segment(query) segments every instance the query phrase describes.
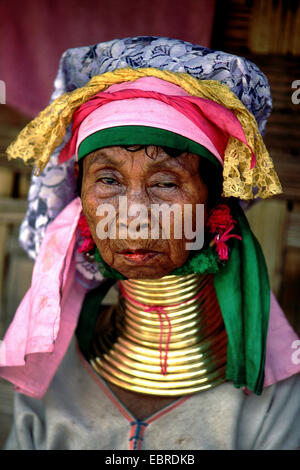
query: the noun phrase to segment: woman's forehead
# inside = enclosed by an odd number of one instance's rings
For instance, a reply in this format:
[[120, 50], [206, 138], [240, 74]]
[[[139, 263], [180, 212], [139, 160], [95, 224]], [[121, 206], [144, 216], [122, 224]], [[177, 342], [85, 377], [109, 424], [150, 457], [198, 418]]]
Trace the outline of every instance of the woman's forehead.
[[110, 165], [121, 169], [136, 163], [142, 163], [145, 169], [163, 169], [182, 168], [182, 170], [193, 171], [198, 167], [199, 160], [199, 156], [195, 154], [184, 152], [175, 157], [168, 154], [167, 151], [160, 147], [154, 146], [147, 146], [142, 148], [139, 146], [131, 147], [130, 149], [118, 146], [114, 146], [100, 149], [88, 155], [84, 159], [84, 164], [85, 168], [90, 168], [95, 165]]

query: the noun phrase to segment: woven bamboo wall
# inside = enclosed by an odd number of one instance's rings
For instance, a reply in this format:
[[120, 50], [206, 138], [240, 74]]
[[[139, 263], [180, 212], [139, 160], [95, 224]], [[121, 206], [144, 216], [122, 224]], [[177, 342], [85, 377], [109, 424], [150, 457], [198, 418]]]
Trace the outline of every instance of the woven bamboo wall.
[[0, 339], [21, 299], [30, 285], [32, 263], [21, 249], [18, 242], [18, 236], [19, 226], [25, 214], [27, 202], [27, 196], [30, 180], [31, 171], [21, 162], [7, 162], [5, 155], [5, 150], [8, 145], [14, 138], [20, 130], [29, 120], [13, 110], [9, 106], [1, 104], [0, 109], [0, 227]]
[[299, 56], [300, 52], [300, 0], [217, 0], [216, 5], [216, 13], [213, 42], [212, 46], [224, 50], [241, 54], [245, 51], [260, 54], [274, 54]]

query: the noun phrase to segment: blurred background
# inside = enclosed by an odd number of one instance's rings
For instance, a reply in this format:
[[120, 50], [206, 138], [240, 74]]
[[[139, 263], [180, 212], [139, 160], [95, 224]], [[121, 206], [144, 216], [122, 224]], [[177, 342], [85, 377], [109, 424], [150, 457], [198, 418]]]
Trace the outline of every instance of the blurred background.
[[[103, 41], [131, 36], [150, 35], [178, 38], [201, 45], [247, 57], [259, 66], [269, 79], [273, 98], [273, 112], [268, 123], [265, 138], [266, 145], [273, 159], [282, 184], [284, 192], [281, 196], [255, 204], [247, 213], [251, 225], [263, 248], [267, 262], [272, 288], [290, 323], [300, 336], [300, 158], [299, 154], [300, 108], [300, 0], [150, 0], [84, 0], [22, 0], [22, 6], [7, 0], [0, 0], [0, 80], [6, 83], [6, 97], [5, 104], [0, 90], [0, 189], [0, 340], [3, 335], [30, 283], [33, 263], [18, 245], [18, 231], [26, 210], [26, 201], [30, 180], [31, 170], [20, 161], [8, 161], [4, 151], [21, 129], [48, 104], [60, 57], [67, 48], [96, 44]], [[0, 380], [0, 449], [12, 424], [12, 386]]]

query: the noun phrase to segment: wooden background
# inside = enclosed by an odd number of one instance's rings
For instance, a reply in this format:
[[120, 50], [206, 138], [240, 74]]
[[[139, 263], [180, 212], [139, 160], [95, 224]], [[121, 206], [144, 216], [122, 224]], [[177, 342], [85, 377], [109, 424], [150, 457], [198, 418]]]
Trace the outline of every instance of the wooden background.
[[[226, 0], [217, 2], [216, 15], [212, 47], [245, 56], [258, 65], [269, 79], [273, 97], [274, 108], [267, 127], [265, 141], [272, 157], [284, 189], [282, 196], [258, 203], [249, 210], [247, 216], [254, 231], [262, 245], [266, 258], [272, 287], [291, 324], [300, 336], [300, 174], [299, 153], [300, 105], [292, 104], [292, 82], [300, 79], [299, 55], [300, 51], [300, 10], [299, 1], [267, 0]], [[28, 122], [28, 118], [5, 105], [0, 105], [0, 302], [0, 337], [1, 339], [21, 299], [30, 285], [31, 274], [33, 263], [18, 245], [18, 230], [26, 209], [26, 200], [30, 179], [30, 170], [20, 162], [8, 162], [5, 157], [5, 149], [24, 125]], [[12, 386], [0, 380], [0, 448], [3, 443], [10, 427], [12, 418]]]

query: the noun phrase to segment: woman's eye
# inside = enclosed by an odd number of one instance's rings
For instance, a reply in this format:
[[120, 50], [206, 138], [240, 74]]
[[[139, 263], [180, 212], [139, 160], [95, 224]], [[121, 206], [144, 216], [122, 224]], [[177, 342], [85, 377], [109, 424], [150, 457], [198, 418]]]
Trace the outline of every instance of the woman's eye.
[[109, 177], [103, 177], [96, 180], [99, 182], [101, 182], [108, 185], [114, 185], [118, 184], [118, 181], [116, 179]]
[[171, 182], [162, 182], [160, 183], [156, 183], [156, 186], [160, 188], [173, 188], [178, 186], [175, 183]]

